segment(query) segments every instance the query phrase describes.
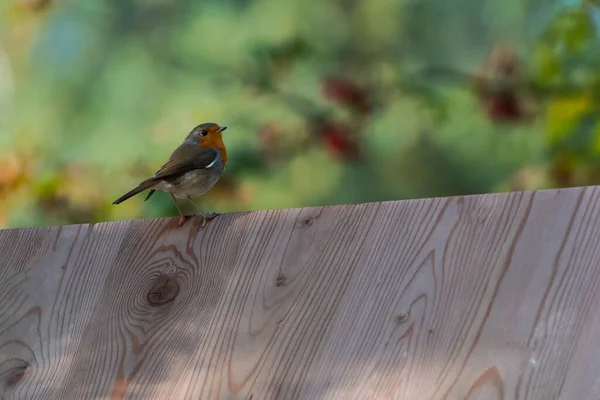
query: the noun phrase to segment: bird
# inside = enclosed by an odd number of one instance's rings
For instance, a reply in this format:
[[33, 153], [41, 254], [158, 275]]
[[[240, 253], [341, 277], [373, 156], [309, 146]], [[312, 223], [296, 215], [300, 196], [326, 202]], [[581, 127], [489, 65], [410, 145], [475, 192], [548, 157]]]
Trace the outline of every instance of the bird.
[[176, 198], [189, 200], [199, 214], [203, 217], [202, 222], [198, 227], [199, 229], [205, 226], [207, 220], [211, 220], [219, 214], [213, 213], [204, 213], [193, 203], [192, 196], [201, 196], [211, 189], [217, 182], [221, 176], [228, 161], [226, 148], [222, 138], [222, 132], [228, 128], [211, 122], [207, 122], [196, 126], [191, 130], [180, 146], [176, 148], [166, 163], [151, 177], [143, 181], [136, 187], [113, 202], [116, 205], [150, 188], [150, 190], [144, 201], [146, 201], [158, 190], [169, 193], [175, 203], [180, 215], [178, 227], [182, 226], [190, 215], [183, 213]]

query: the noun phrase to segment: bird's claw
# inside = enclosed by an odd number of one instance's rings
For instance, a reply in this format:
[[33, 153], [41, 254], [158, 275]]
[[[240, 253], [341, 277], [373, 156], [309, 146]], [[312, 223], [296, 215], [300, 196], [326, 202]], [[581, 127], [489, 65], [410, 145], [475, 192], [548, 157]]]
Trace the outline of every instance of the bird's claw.
[[220, 214], [213, 212], [208, 212], [210, 213], [205, 213], [203, 214], [204, 218], [210, 221], [211, 220], [218, 216]]
[[183, 226], [188, 218], [191, 217], [196, 216], [202, 218], [202, 219], [201, 223], [197, 226], [197, 230], [199, 230], [205, 227], [207, 221], [209, 221], [213, 219], [219, 215], [220, 214], [212, 212], [210, 213], [191, 214], [187, 214], [181, 215], [177, 226], [179, 228]]
[[180, 216], [180, 219], [177, 226], [180, 227], [184, 225], [186, 221], [189, 217], [193, 216], [193, 214], [185, 214]]
[[201, 217], [202, 217], [202, 223], [198, 225], [197, 230], [198, 231], [203, 228], [206, 224], [206, 222], [211, 220], [218, 216], [220, 214], [212, 212], [210, 213], [202, 213], [198, 215]]

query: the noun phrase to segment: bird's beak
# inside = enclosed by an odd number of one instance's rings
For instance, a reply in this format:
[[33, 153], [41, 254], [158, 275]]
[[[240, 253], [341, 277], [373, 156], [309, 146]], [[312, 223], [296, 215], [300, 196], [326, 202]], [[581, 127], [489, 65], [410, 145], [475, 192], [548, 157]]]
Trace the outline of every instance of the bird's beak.
[[219, 129], [217, 129], [217, 132], [222, 132], [227, 129], [227, 126], [223, 126], [219, 127]]

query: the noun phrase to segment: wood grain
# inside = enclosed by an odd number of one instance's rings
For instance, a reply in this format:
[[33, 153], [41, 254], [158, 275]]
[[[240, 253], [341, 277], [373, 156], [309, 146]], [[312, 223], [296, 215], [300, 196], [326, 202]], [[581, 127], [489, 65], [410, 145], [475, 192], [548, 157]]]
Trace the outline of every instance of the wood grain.
[[555, 190], [221, 215], [198, 233], [190, 222], [177, 230], [177, 218], [0, 231], [0, 397], [4, 399], [414, 399], [600, 399], [600, 187]]

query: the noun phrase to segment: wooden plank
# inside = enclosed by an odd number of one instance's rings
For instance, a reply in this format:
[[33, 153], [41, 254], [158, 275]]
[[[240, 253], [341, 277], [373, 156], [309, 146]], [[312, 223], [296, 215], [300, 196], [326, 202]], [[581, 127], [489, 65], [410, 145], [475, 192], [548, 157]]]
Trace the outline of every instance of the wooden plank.
[[214, 219], [204, 231], [196, 232], [191, 223], [177, 230], [175, 218], [0, 231], [0, 397], [8, 399], [185, 399], [600, 399], [600, 290], [600, 218], [599, 187], [530, 192], [230, 214]]

